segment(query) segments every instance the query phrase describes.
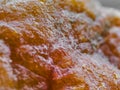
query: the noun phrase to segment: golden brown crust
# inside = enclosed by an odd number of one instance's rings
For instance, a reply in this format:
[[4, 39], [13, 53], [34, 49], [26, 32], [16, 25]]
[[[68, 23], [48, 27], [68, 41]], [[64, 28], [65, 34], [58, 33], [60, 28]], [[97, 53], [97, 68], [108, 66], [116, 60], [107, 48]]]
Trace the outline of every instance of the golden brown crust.
[[[102, 54], [104, 53], [99, 52], [99, 48], [104, 47], [103, 39], [106, 45], [110, 46], [106, 41], [112, 38], [111, 35], [106, 37], [108, 30], [114, 26], [119, 27], [119, 21], [115, 21], [114, 16], [103, 17], [103, 13], [105, 13], [98, 10], [99, 15], [95, 13], [90, 9], [89, 9], [87, 5], [90, 1], [88, 0], [61, 0], [63, 1], [57, 0], [52, 0], [50, 3], [49, 0], [23, 0], [25, 1], [20, 0], [14, 1], [2, 3], [0, 7], [0, 59], [1, 63], [0, 72], [1, 73], [0, 78], [0, 89], [7, 89], [6, 88], [13, 90], [13, 89], [18, 90], [98, 90], [96, 89], [105, 90], [120, 90], [120, 73], [119, 69], [114, 66], [109, 62], [107, 57]], [[2, 67], [6, 65], [6, 61], [11, 69], [12, 73], [7, 71], [8, 67]], [[6, 53], [2, 52], [7, 49]], [[104, 49], [100, 49], [104, 52], [105, 54]], [[10, 75], [14, 76], [11, 79]], [[119, 41], [119, 37], [116, 39]], [[115, 48], [118, 46], [116, 44]], [[7, 59], [3, 57], [4, 55]], [[4, 48], [3, 46], [7, 46]], [[113, 50], [110, 51], [113, 52]]]
[[105, 55], [109, 57], [110, 62], [112, 63], [119, 68], [120, 68], [120, 52], [119, 48], [120, 40], [120, 31], [119, 33], [120, 29], [120, 28], [115, 27], [111, 29], [109, 33], [105, 39], [104, 43], [101, 45], [101, 47]]

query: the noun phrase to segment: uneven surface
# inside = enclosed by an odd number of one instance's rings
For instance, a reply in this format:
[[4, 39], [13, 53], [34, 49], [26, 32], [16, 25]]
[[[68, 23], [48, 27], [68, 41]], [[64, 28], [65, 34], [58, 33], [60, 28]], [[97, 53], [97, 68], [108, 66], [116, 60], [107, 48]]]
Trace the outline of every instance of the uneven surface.
[[102, 46], [103, 47], [101, 47], [105, 54], [106, 55], [109, 57], [110, 62], [114, 64], [116, 67], [117, 65], [119, 69], [120, 67], [120, 28], [115, 27], [111, 29], [108, 35], [105, 39], [105, 41]]
[[116, 15], [120, 14], [116, 11], [112, 11], [108, 9], [102, 7], [98, 5], [94, 2], [89, 0], [5, 0], [1, 0], [0, 9], [0, 90], [120, 90], [120, 37], [120, 18]]

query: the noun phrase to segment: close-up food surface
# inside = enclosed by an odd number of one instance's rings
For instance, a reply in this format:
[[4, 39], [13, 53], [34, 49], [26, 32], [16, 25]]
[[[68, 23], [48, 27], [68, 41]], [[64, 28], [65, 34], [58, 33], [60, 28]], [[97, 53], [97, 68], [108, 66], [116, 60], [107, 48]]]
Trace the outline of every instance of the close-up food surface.
[[97, 1], [93, 0], [0, 0], [0, 90], [120, 90], [120, 15], [119, 11], [112, 9], [106, 8], [100, 5]]

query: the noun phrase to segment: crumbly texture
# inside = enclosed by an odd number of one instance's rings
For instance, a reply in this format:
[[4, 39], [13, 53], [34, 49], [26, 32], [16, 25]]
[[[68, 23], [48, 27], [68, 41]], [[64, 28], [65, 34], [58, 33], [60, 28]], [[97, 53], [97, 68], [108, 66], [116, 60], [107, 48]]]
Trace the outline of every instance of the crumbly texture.
[[87, 0], [4, 0], [0, 2], [0, 90], [120, 90], [120, 37], [120, 19], [118, 15], [115, 15], [119, 12], [114, 11], [104, 8], [97, 4], [93, 1]]

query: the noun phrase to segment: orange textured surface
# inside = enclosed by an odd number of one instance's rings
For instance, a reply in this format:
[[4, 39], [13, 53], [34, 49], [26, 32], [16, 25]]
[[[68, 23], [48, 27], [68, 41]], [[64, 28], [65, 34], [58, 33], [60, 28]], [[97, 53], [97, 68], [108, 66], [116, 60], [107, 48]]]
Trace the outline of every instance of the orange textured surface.
[[105, 39], [104, 43], [101, 45], [101, 48], [105, 54], [106, 55], [107, 55], [111, 63], [112, 63], [119, 68], [120, 68], [120, 28], [115, 27], [113, 28], [109, 31], [109, 33]]
[[[117, 62], [112, 59], [113, 62], [109, 62], [112, 60], [108, 56], [113, 56], [119, 59], [120, 57], [120, 53], [117, 48], [119, 48], [120, 46], [117, 42], [120, 42], [120, 36], [117, 36], [116, 29], [114, 34], [108, 34], [109, 30], [114, 27], [118, 28], [119, 33], [119, 29], [120, 21], [119, 23], [119, 17], [110, 14], [114, 12], [109, 13], [105, 12], [105, 9], [100, 7], [101, 6], [96, 6], [95, 2], [88, 0], [15, 0], [8, 1], [4, 0], [0, 2], [0, 90], [120, 90], [120, 70], [116, 66], [116, 64], [113, 65], [112, 63]], [[108, 49], [113, 48], [108, 53], [105, 47], [106, 45]], [[120, 64], [120, 60], [118, 60], [117, 64]], [[114, 39], [112, 44], [110, 40]]]

